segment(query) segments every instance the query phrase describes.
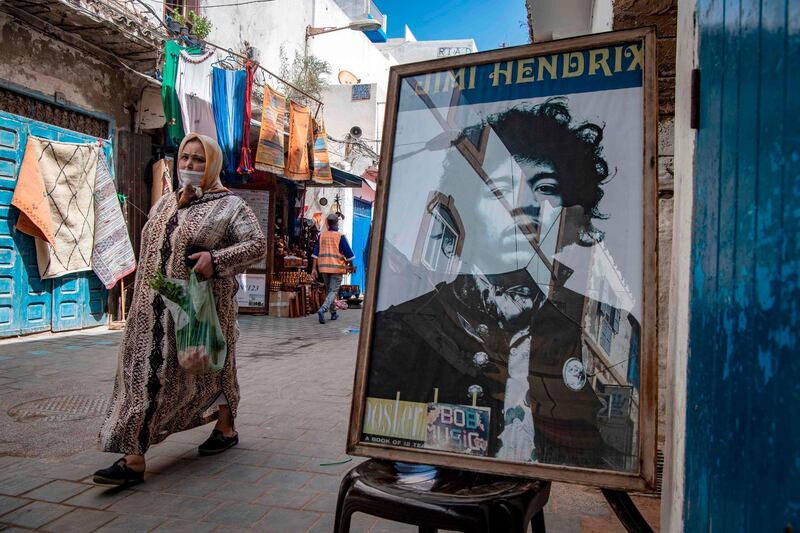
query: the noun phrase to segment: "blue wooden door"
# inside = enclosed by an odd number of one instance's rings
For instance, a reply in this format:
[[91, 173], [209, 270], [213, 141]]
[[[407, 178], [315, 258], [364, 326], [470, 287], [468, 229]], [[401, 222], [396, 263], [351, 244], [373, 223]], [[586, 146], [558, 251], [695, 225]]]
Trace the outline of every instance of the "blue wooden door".
[[0, 336], [4, 337], [47, 330], [51, 328], [52, 311], [51, 298], [51, 281], [39, 279], [34, 240], [29, 236], [15, 231], [14, 227], [18, 216], [18, 211], [10, 206], [27, 139], [27, 128], [23, 120], [16, 120], [10, 115], [0, 114]]
[[[49, 330], [61, 331], [103, 324], [106, 319], [106, 303], [107, 293], [93, 273], [85, 272], [51, 280], [42, 280], [39, 276], [35, 247], [33, 238], [14, 229], [18, 213], [10, 204], [23, 156], [28, 135], [66, 142], [93, 142], [95, 138], [21, 117], [0, 112], [0, 337], [4, 337]], [[111, 156], [111, 146], [107, 142], [105, 148], [107, 157]]]
[[354, 264], [356, 267], [356, 273], [351, 276], [351, 284], [360, 286], [362, 292], [364, 292], [365, 286], [365, 269], [368, 253], [366, 246], [369, 235], [371, 224], [371, 218], [372, 204], [354, 197], [353, 241], [352, 246], [355, 257]]
[[684, 531], [800, 531], [800, 265], [800, 12], [798, 0], [697, 0], [698, 53], [700, 72], [700, 128], [697, 134], [695, 169], [685, 453]]

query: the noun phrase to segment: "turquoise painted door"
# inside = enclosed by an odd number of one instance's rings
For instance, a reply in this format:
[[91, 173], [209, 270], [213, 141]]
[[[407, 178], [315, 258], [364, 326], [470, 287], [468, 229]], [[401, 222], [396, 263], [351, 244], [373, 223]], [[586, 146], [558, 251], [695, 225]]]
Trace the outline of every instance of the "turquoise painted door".
[[[104, 324], [106, 320], [106, 304], [107, 292], [92, 272], [85, 272], [51, 280], [41, 280], [39, 276], [34, 242], [33, 238], [14, 229], [18, 213], [16, 209], [10, 206], [28, 135], [66, 142], [93, 142], [96, 138], [20, 117], [0, 112], [0, 338], [41, 331], [62, 331]], [[106, 144], [106, 155], [111, 156], [111, 145]]]
[[371, 217], [372, 205], [368, 202], [355, 198], [354, 203], [353, 236], [352, 250], [355, 255], [354, 265], [356, 266], [356, 273], [351, 276], [351, 284], [360, 286], [362, 293], [365, 289], [365, 269], [368, 252], [366, 246], [369, 235], [371, 224]]
[[700, 75], [700, 117], [695, 156], [688, 369], [687, 374], [684, 511], [686, 532], [725, 531], [800, 531], [800, 289], [800, 44], [800, 3], [796, 0], [698, 0], [696, 16]]

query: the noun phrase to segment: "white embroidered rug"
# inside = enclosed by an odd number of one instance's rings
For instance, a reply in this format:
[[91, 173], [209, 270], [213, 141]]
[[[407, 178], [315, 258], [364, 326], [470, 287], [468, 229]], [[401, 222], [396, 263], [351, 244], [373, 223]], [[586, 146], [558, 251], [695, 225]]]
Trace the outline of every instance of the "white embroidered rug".
[[105, 156], [101, 153], [98, 159], [97, 166], [94, 197], [95, 201], [95, 228], [92, 264], [95, 273], [107, 289], [111, 289], [117, 281], [135, 270], [136, 264], [134, 252], [120, 205], [113, 178], [109, 171]]
[[27, 143], [36, 143], [36, 149], [39, 154], [38, 163], [49, 205], [55, 246], [36, 238], [37, 258], [41, 279], [49, 279], [92, 269], [92, 252], [95, 226], [94, 195], [99, 146], [95, 144], [82, 144], [58, 142], [30, 136]]

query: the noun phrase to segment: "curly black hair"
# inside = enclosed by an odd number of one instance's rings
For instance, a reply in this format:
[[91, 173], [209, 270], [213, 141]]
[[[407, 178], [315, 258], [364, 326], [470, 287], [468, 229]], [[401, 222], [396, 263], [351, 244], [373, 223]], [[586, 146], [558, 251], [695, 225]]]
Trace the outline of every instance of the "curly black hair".
[[603, 232], [593, 225], [592, 220], [609, 218], [598, 210], [598, 206], [604, 194], [602, 187], [609, 176], [609, 167], [602, 153], [603, 127], [593, 123], [572, 124], [572, 117], [564, 97], [553, 97], [538, 105], [522, 104], [488, 117], [481, 123], [465, 128], [453, 144], [468, 138], [475, 146], [485, 127], [490, 126], [512, 156], [519, 161], [548, 161], [554, 165], [559, 178], [563, 207], [583, 206], [584, 219], [580, 222], [579, 244], [588, 245], [603, 239]]

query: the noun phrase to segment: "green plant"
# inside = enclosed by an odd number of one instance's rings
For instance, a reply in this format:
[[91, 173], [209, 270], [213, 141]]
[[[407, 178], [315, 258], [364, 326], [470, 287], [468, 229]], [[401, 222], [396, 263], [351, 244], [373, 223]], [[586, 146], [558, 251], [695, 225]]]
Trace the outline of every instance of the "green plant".
[[192, 10], [188, 11], [186, 18], [175, 8], [172, 13], [172, 17], [178, 24], [189, 26], [192, 35], [204, 40], [210, 33], [213, 26], [209, 19], [199, 14]]
[[[325, 76], [331, 74], [331, 68], [329, 63], [310, 54], [304, 55], [295, 51], [294, 58], [290, 63], [283, 45], [280, 49], [281, 69], [280, 76], [296, 87], [320, 101], [324, 90], [329, 85]], [[286, 94], [289, 98], [307, 105], [312, 104], [305, 95], [287, 86]]]

